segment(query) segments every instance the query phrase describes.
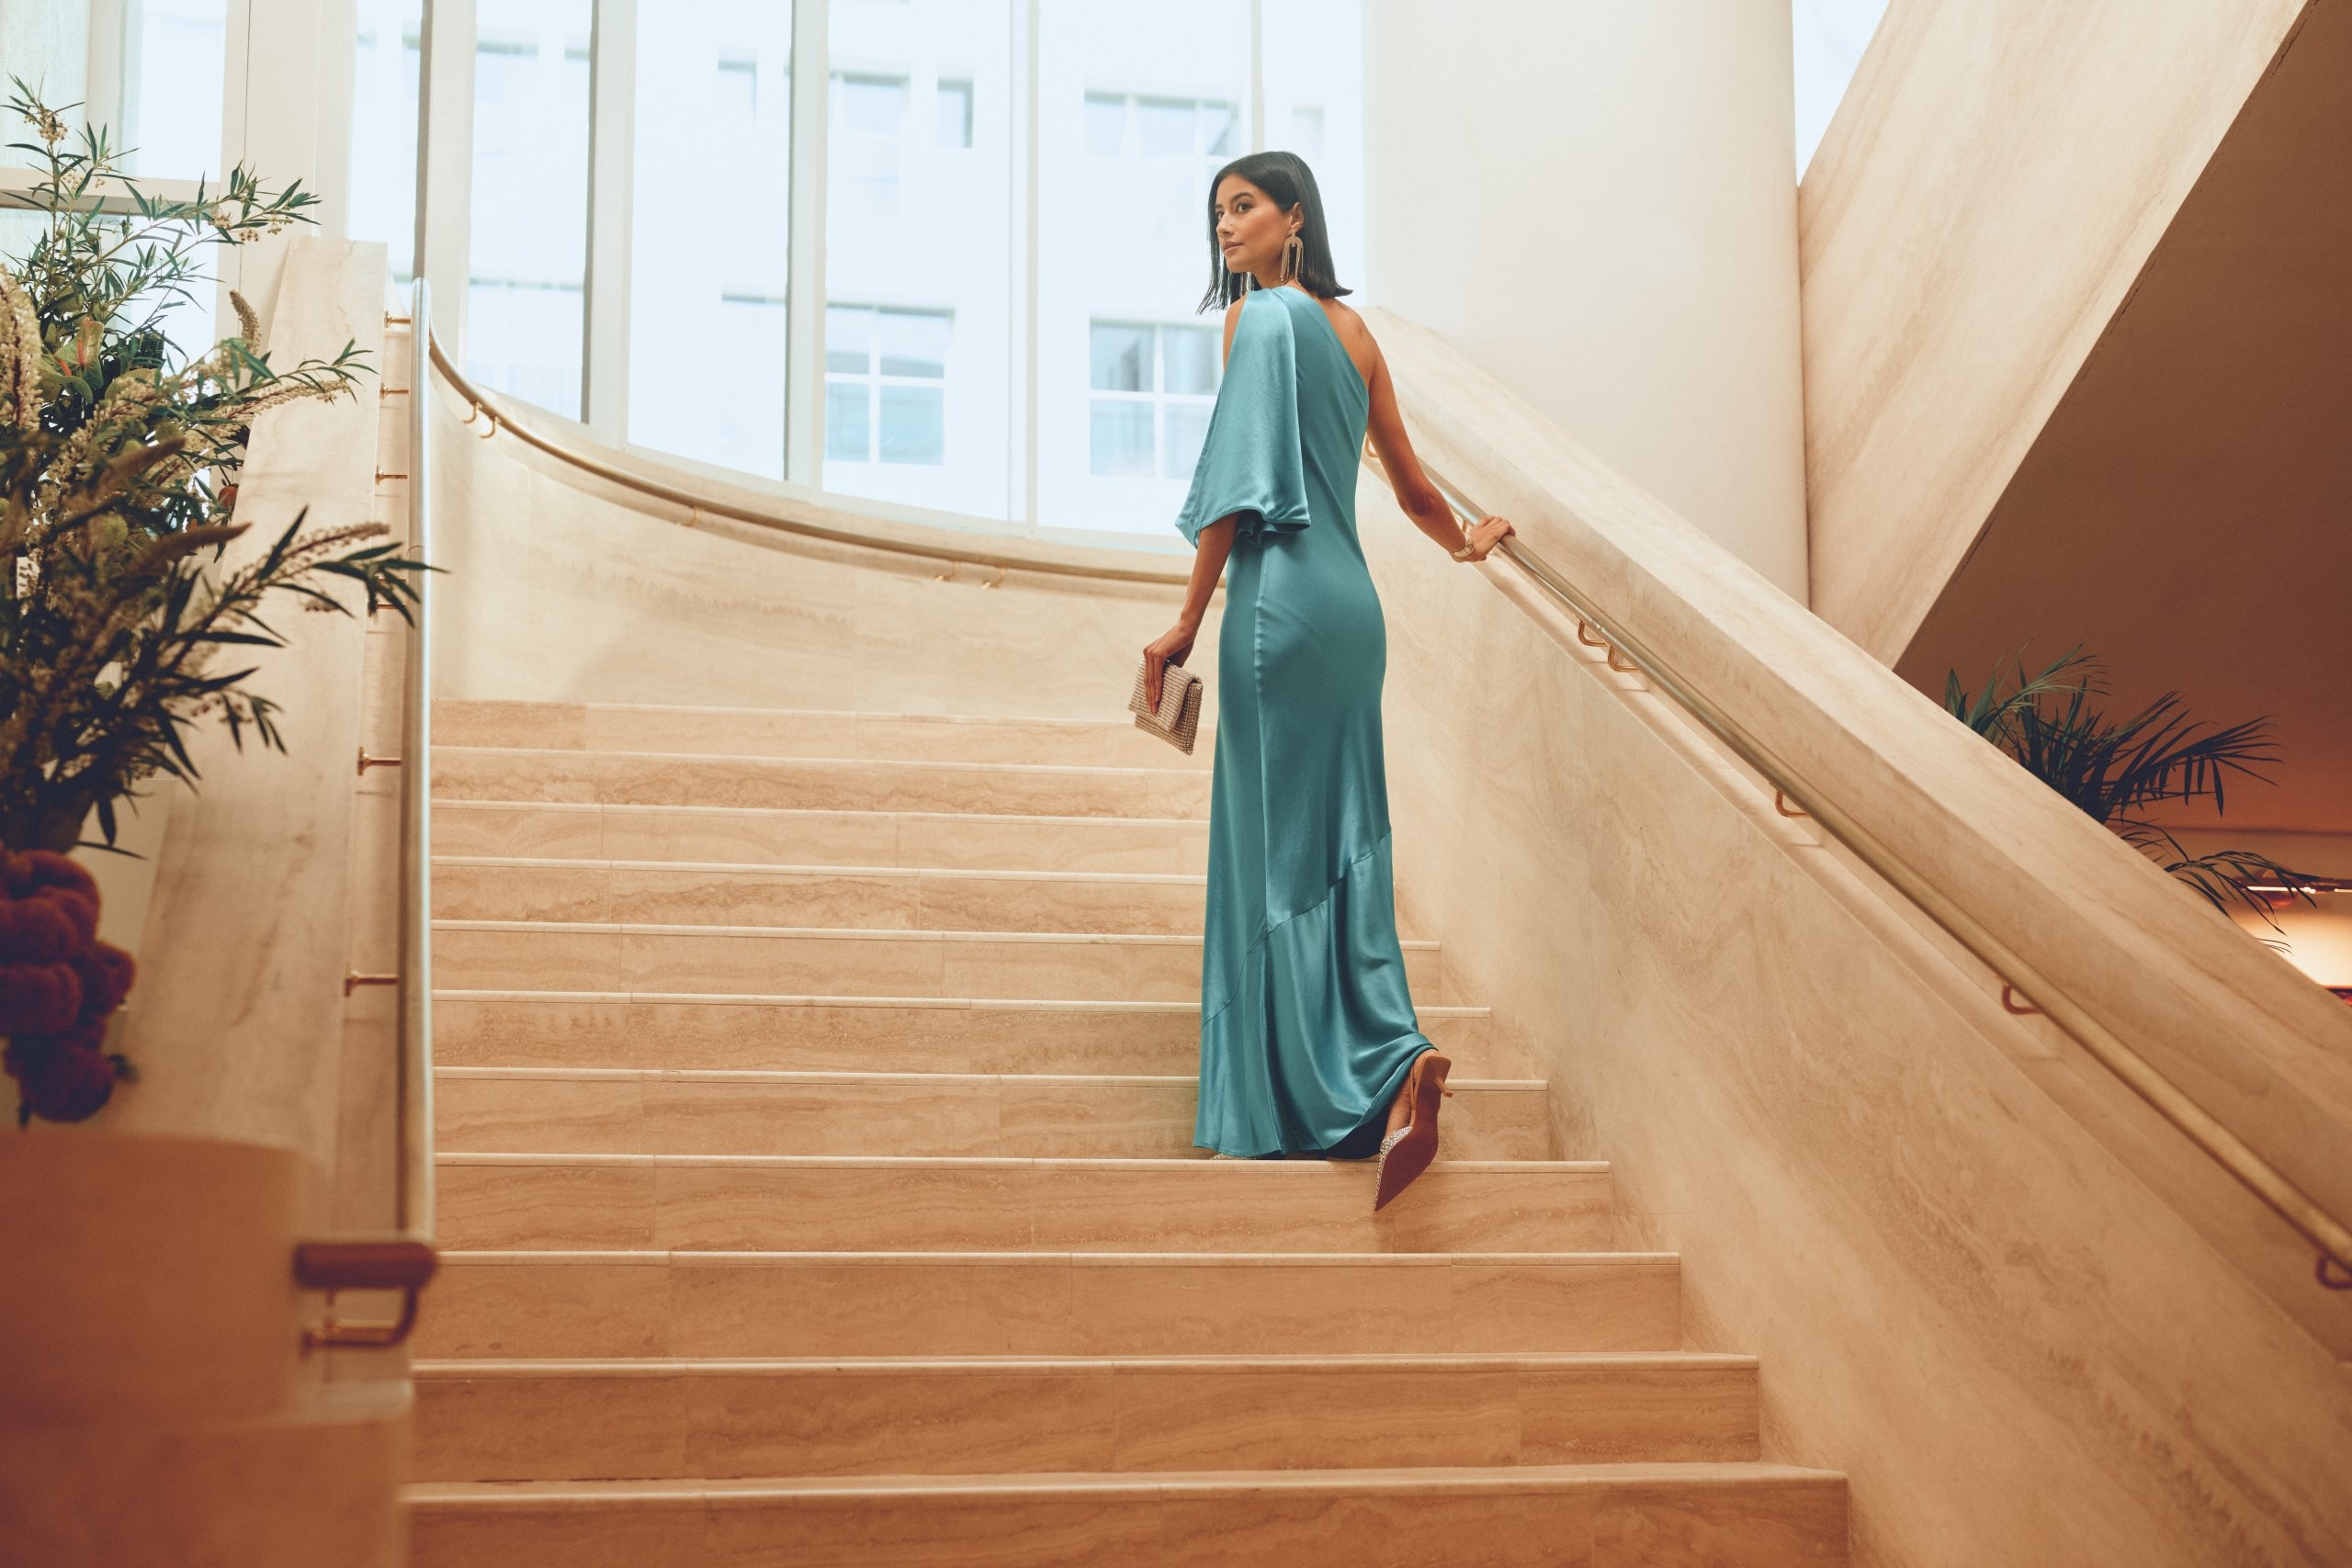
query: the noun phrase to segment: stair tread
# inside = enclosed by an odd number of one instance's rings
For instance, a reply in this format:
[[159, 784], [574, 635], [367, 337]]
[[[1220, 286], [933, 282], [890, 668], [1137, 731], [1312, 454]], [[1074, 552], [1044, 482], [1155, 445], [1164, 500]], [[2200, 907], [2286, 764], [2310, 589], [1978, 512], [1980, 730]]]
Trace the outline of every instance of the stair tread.
[[1009, 775], [1080, 775], [1106, 778], [1201, 778], [1202, 768], [1064, 762], [1012, 762], [973, 760], [841, 756], [780, 756], [765, 753], [645, 750], [623, 749], [518, 745], [449, 744], [435, 742], [432, 748], [435, 756], [532, 756], [571, 760], [625, 759], [634, 763], [746, 764], [782, 769], [821, 767], [953, 773], [976, 772]]
[[1473, 1252], [1441, 1253], [1249, 1251], [1243, 1252], [1095, 1251], [1004, 1248], [976, 1251], [696, 1249], [690, 1248], [548, 1249], [444, 1249], [439, 1255], [442, 1264], [505, 1264], [654, 1265], [679, 1258], [704, 1264], [725, 1261], [768, 1264], [805, 1261], [832, 1266], [849, 1263], [910, 1267], [1042, 1265], [1062, 1263], [1092, 1267], [1149, 1266], [1224, 1267], [1499, 1267], [1520, 1265], [1570, 1267], [1679, 1266], [1679, 1253], [1633, 1251]]
[[683, 717], [752, 717], [794, 719], [879, 721], [914, 725], [1040, 727], [1085, 732], [1104, 731], [1125, 733], [1135, 728], [1129, 720], [1055, 716], [994, 716], [871, 709], [845, 709], [492, 698], [436, 697], [432, 704], [435, 711], [490, 710], [630, 714], [653, 714]]
[[[437, 988], [432, 993], [435, 1001], [498, 1001], [554, 1004], [604, 1002], [731, 1006], [916, 1008], [945, 1010], [1048, 1010], [1079, 1012], [1131, 1012], [1164, 1014], [1197, 1011], [1197, 1002], [1143, 998], [972, 998], [902, 995], [854, 996], [816, 993], [765, 993], [568, 990], [525, 990], [492, 988]], [[1417, 1015], [1443, 1019], [1491, 1017], [1492, 1009], [1487, 1005], [1416, 1003]]]
[[[1197, 1075], [961, 1073], [879, 1069], [816, 1069], [684, 1068], [518, 1066], [438, 1066], [435, 1075], [450, 1078], [621, 1081], [635, 1080], [732, 1081], [762, 1084], [899, 1082], [942, 1086], [1005, 1082], [1172, 1087], [1197, 1083]], [[1460, 1090], [1535, 1092], [1546, 1089], [1546, 1080], [1448, 1077], [1448, 1087]]]
[[1158, 1496], [1176, 1493], [1200, 1495], [1377, 1491], [1385, 1495], [1459, 1492], [1506, 1494], [1528, 1490], [1666, 1482], [1720, 1485], [1813, 1483], [1844, 1486], [1843, 1472], [1758, 1461], [1693, 1461], [1492, 1467], [1339, 1470], [1049, 1472], [988, 1474], [830, 1476], [609, 1482], [422, 1483], [404, 1488], [412, 1504], [544, 1504], [557, 1502], [628, 1505], [670, 1500], [714, 1503], [813, 1496], [944, 1496], [1077, 1492], [1093, 1495]]
[[1205, 886], [1205, 874], [1182, 873], [910, 866], [816, 863], [718, 862], [588, 857], [435, 854], [431, 863], [437, 866], [454, 866], [578, 870], [614, 869], [737, 874], [769, 876], [801, 874], [839, 878], [857, 876], [902, 878], [928, 876], [970, 880], [1006, 879], [1153, 886]]
[[[770, 1168], [1001, 1169], [1103, 1170], [1225, 1171], [1238, 1167], [1256, 1169], [1308, 1172], [1369, 1168], [1364, 1161], [1301, 1160], [1223, 1162], [1180, 1156], [1074, 1156], [646, 1154], [440, 1151], [435, 1156], [437, 1164], [526, 1166], [555, 1165], [717, 1167]], [[1612, 1168], [1606, 1161], [1466, 1159], [1439, 1158], [1428, 1168], [1432, 1172], [1606, 1174]], [[1329, 1178], [1303, 1175], [1285, 1179], [1304, 1181]]]
[[1123, 1356], [1034, 1356], [520, 1358], [438, 1358], [413, 1361], [411, 1373], [420, 1380], [451, 1378], [595, 1377], [735, 1374], [820, 1371], [994, 1374], [1005, 1371], [1069, 1372], [1147, 1370], [1258, 1371], [1397, 1370], [1466, 1371], [1607, 1367], [1750, 1368], [1758, 1363], [1753, 1355], [1692, 1350], [1644, 1351], [1403, 1352]]
[[692, 803], [520, 800], [441, 795], [436, 791], [432, 801], [434, 811], [473, 808], [560, 813], [602, 812], [644, 813], [669, 812], [718, 813], [744, 818], [837, 817], [894, 817], [944, 820], [966, 825], [998, 822], [1041, 824], [1102, 824], [1175, 825], [1205, 831], [1206, 818], [1143, 816], [946, 811], [906, 807], [775, 807]]
[[[901, 941], [1012, 942], [1095, 944], [1126, 943], [1200, 946], [1203, 935], [1136, 932], [1037, 931], [868, 927], [737, 925], [663, 922], [630, 922], [435, 918], [431, 924], [435, 931], [544, 931], [571, 933], [675, 934], [699, 936], [753, 935], [805, 938]], [[1404, 939], [1399, 943], [1404, 950], [1436, 951], [1441, 944], [1434, 939]]]

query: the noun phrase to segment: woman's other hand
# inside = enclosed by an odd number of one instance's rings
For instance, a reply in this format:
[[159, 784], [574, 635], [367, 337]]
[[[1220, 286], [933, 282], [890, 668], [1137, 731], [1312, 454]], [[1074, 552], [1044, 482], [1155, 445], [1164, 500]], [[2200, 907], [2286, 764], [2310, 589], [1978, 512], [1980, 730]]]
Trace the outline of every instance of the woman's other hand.
[[1197, 637], [1197, 626], [1180, 622], [1145, 648], [1146, 695], [1149, 711], [1157, 713], [1160, 701], [1164, 668], [1168, 663], [1182, 664]]
[[1504, 536], [1515, 534], [1515, 526], [1500, 516], [1488, 515], [1464, 529], [1465, 543], [1470, 552], [1465, 558], [1471, 561], [1483, 560]]

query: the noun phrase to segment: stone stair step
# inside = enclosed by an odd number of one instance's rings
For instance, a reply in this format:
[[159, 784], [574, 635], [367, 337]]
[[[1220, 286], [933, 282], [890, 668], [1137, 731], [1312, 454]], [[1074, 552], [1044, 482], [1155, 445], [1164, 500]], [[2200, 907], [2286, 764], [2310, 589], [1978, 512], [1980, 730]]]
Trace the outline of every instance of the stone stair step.
[[848, 758], [785, 758], [435, 745], [432, 755], [434, 794], [454, 799], [745, 807], [807, 809], [1048, 814], [1057, 816], [1206, 818], [1211, 775], [1194, 767], [1068, 767], [1007, 762], [956, 762]]
[[[434, 998], [435, 1057], [442, 1066], [521, 1066], [829, 1071], [866, 1069], [958, 1073], [1043, 1073], [1182, 1074], [1197, 1068], [1199, 1047], [1198, 1001], [1048, 1001], [1015, 998], [742, 997], [581, 992], [438, 990]], [[1465, 1077], [1513, 1076], [1495, 1069], [1488, 1008], [1421, 1004], [1417, 1010], [1419, 1025]]]
[[938, 1252], [447, 1251], [427, 1295], [413, 1347], [419, 1359], [486, 1358], [1123, 1356], [1679, 1350], [1681, 1347], [1679, 1259], [1672, 1254], [1603, 1253], [1419, 1254]]
[[1203, 875], [1207, 860], [1205, 820], [1050, 815], [813, 809], [435, 799], [433, 808], [434, 846], [440, 853], [711, 863], [1112, 872]]
[[1842, 1475], [1775, 1464], [1728, 1462], [1379, 1471], [788, 1479], [781, 1480], [435, 1484], [411, 1487], [413, 1568], [503, 1568], [515, 1563], [568, 1562], [585, 1568], [735, 1568], [789, 1563], [796, 1568], [964, 1568], [982, 1562], [1050, 1568], [1364, 1568], [1377, 1563], [1474, 1568], [1840, 1568], [1846, 1563], [1847, 1492]]
[[433, 861], [433, 913], [441, 919], [1034, 931], [1071, 931], [1198, 935], [1203, 924], [1206, 878], [1198, 874], [970, 870], [934, 868], [790, 866], [442, 855]]
[[594, 703], [551, 703], [441, 699], [433, 705], [435, 742], [447, 746], [806, 757], [1024, 762], [1082, 766], [1209, 767], [1213, 736], [1204, 727], [1190, 757], [1139, 731], [1128, 718], [1092, 720]]
[[416, 1364], [414, 1480], [471, 1482], [958, 1473], [984, 1464], [992, 1472], [1125, 1472], [1247, 1468], [1274, 1471], [1757, 1460], [1758, 1454], [1757, 1364], [1750, 1357], [1670, 1352], [1619, 1355], [1324, 1357], [1234, 1356], [1169, 1359], [868, 1360], [459, 1360]]
[[[1182, 1157], [1193, 1156], [1198, 1079], [1189, 1077], [724, 1072], [615, 1068], [443, 1068], [435, 1074], [435, 1131], [439, 1149], [466, 1152], [743, 1155], [903, 1155], [1057, 1157]], [[1469, 1159], [1547, 1159], [1552, 1152], [1548, 1107], [1543, 1081], [1455, 1079], [1441, 1128], [1448, 1153]]]
[[[551, 988], [744, 994], [779, 993], [1199, 1001], [1202, 942], [1198, 936], [1081, 932], [1028, 932], [466, 920], [435, 920], [433, 953], [436, 983], [453, 989]], [[1417, 999], [1444, 1001], [1436, 942], [1408, 940], [1402, 943], [1408, 984]]]
[[984, 1250], [1419, 1252], [1607, 1250], [1614, 1245], [1611, 1176], [1598, 1163], [1440, 1160], [1416, 1182], [1409, 1199], [1374, 1213], [1370, 1162], [996, 1158], [858, 1156], [568, 1156], [443, 1153], [437, 1159], [436, 1227], [442, 1246], [461, 1249]]

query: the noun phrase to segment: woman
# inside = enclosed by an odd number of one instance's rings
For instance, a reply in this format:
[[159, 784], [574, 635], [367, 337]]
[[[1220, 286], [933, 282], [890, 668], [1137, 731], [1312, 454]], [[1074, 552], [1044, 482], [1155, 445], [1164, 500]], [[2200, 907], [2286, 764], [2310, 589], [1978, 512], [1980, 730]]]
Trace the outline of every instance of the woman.
[[1234, 1156], [1380, 1157], [1374, 1208], [1382, 1208], [1430, 1163], [1448, 1062], [1418, 1028], [1396, 931], [1380, 705], [1385, 647], [1382, 610], [1357, 537], [1352, 499], [1367, 427], [1405, 513], [1459, 561], [1482, 560], [1512, 525], [1489, 516], [1464, 533], [1414, 457], [1380, 350], [1336, 280], [1318, 192], [1307, 165], [1290, 152], [1258, 152], [1222, 168], [1211, 187], [1212, 285], [1200, 309], [1225, 304], [1226, 371], [1178, 528], [1197, 551], [1182, 616], [1145, 650], [1147, 697], [1156, 707], [1164, 666], [1190, 651], [1221, 573], [1229, 574], [1221, 631], [1202, 996], [1201, 1069], [1195, 1145]]

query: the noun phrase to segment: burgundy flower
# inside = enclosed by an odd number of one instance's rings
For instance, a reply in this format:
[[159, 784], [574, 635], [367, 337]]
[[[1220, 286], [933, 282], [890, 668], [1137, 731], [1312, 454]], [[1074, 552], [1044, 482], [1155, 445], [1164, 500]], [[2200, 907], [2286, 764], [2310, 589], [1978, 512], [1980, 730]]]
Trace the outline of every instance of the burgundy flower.
[[103, 1021], [119, 1006], [135, 980], [136, 964], [130, 953], [104, 942], [94, 942], [87, 951], [71, 963], [81, 987], [81, 1016], [93, 1021]]
[[87, 871], [64, 856], [47, 852], [31, 852], [22, 854], [0, 853], [0, 964], [55, 964], [72, 959], [95, 940], [99, 903], [96, 888]]
[[128, 1075], [123, 1058], [107, 1055], [100, 1048], [104, 1036], [104, 1024], [94, 1020], [60, 1033], [17, 1036], [0, 1055], [0, 1066], [19, 1083], [19, 1122], [35, 1116], [59, 1122], [80, 1122], [93, 1115], [107, 1102], [118, 1078]]
[[43, 964], [0, 964], [0, 1036], [50, 1034], [71, 1028], [83, 1014], [83, 984], [74, 966], [67, 963]]

